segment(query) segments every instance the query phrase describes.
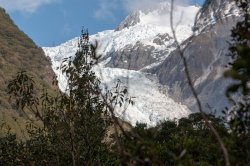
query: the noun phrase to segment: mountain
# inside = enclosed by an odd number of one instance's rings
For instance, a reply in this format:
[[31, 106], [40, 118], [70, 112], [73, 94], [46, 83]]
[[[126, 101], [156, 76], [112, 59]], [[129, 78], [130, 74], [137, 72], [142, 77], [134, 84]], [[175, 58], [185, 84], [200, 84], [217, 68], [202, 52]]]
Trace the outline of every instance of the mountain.
[[[228, 55], [229, 44], [231, 39], [231, 30], [236, 24], [238, 18], [239, 12], [233, 1], [219, 0], [221, 1], [207, 1], [199, 13], [193, 29], [195, 34], [182, 43], [182, 48], [187, 61], [193, 83], [201, 101], [204, 109], [207, 112], [212, 112], [216, 111], [219, 116], [222, 110], [230, 104], [225, 95], [226, 88], [232, 83], [232, 80], [224, 78], [223, 74], [227, 66], [231, 59]], [[149, 70], [149, 73], [156, 74], [161, 84], [169, 86], [169, 95], [178, 101], [184, 104], [193, 111], [197, 111], [196, 104], [188, 85], [185, 73], [179, 71], [184, 71], [184, 66], [180, 57], [179, 52], [175, 50], [159, 65]], [[180, 64], [182, 65], [175, 65]]]
[[[178, 119], [191, 113], [197, 111], [196, 106], [188, 85], [181, 60], [170, 28], [170, 3], [161, 3], [158, 7], [132, 13], [114, 30], [103, 31], [91, 36], [92, 41], [97, 41], [99, 46], [97, 51], [102, 56], [100, 64], [94, 68], [104, 87], [109, 88], [115, 85], [116, 80], [119, 79], [129, 88], [129, 95], [135, 97], [135, 106], [129, 106], [126, 112], [119, 110], [116, 111], [117, 115], [134, 125], [137, 121], [145, 123], [152, 126], [165, 119]], [[223, 78], [223, 72], [230, 59], [226, 56], [230, 37], [230, 30], [235, 24], [233, 17], [237, 12], [233, 9], [234, 5], [224, 0], [217, 4], [207, 2], [197, 16], [196, 22], [195, 17], [200, 8], [196, 6], [175, 6], [174, 11], [174, 22], [177, 38], [180, 43], [188, 62], [188, 66], [191, 72], [191, 78], [200, 97], [203, 103], [204, 109], [208, 112], [215, 109], [220, 111], [229, 104], [224, 94], [226, 87], [232, 82]], [[56, 70], [59, 66], [63, 58], [73, 56], [77, 49], [77, 45], [78, 39], [76, 38], [56, 47], [49, 47], [43, 48], [46, 55], [51, 58], [53, 68], [58, 77], [61, 90], [65, 90], [67, 79], [60, 70]], [[220, 19], [211, 19], [207, 13], [211, 13], [215, 9], [223, 3], [223, 7], [219, 13], [227, 12], [227, 15]]]
[[212, 26], [218, 22], [219, 21], [224, 21], [228, 19], [228, 17], [230, 21], [231, 17], [238, 16], [240, 14], [237, 6], [234, 0], [207, 0], [201, 9], [201, 10], [197, 16], [197, 18], [194, 25], [193, 30], [199, 33], [201, 33], [204, 31], [211, 31]]
[[24, 130], [26, 123], [26, 117], [16, 110], [13, 105], [8, 102], [9, 96], [7, 93], [7, 83], [15, 76], [17, 72], [23, 69], [27, 71], [34, 79], [38, 83], [38, 87], [41, 91], [43, 86], [52, 91], [52, 79], [54, 76], [53, 70], [51, 68], [51, 64], [48, 58], [45, 57], [43, 50], [36, 45], [26, 34], [19, 29], [11, 19], [4, 9], [0, 8], [0, 125], [10, 126], [13, 131], [17, 132], [18, 137], [22, 137], [22, 131]]

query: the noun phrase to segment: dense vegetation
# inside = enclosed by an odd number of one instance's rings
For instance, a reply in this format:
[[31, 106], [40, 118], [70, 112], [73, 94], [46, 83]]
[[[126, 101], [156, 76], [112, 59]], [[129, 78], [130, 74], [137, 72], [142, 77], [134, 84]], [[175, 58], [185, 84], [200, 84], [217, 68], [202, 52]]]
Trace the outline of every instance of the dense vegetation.
[[[35, 43], [15, 25], [8, 15], [5, 13], [4, 9], [0, 8], [0, 126], [8, 126], [12, 128], [12, 131], [16, 132], [19, 138], [23, 138], [22, 130], [25, 130], [25, 126], [26, 120], [25, 115], [20, 114], [14, 106], [8, 102], [7, 88], [6, 83], [19, 71], [23, 69], [29, 72], [29, 74], [33, 76], [34, 80], [38, 83], [39, 87], [39, 92], [44, 87], [50, 91], [52, 86], [52, 79], [54, 76], [49, 60], [45, 57], [42, 49], [35, 45]], [[0, 130], [0, 136], [2, 136], [2, 131], [4, 130]]]
[[[121, 155], [117, 148], [117, 144], [108, 147], [99, 140], [93, 147], [92, 143], [88, 146], [81, 144], [77, 145], [80, 151], [80, 163], [75, 164], [78, 165], [137, 165], [224, 165], [224, 159], [219, 146], [211, 132], [206, 127], [200, 114], [197, 113], [189, 116], [188, 118], [183, 118], [178, 122], [165, 122], [156, 127], [147, 129], [144, 124], [139, 124], [126, 134], [129, 138], [123, 135], [120, 139], [120, 147], [123, 153]], [[72, 151], [69, 144], [70, 140], [67, 135], [62, 138], [57, 137], [57, 133], [59, 137], [61, 133], [55, 132], [53, 137], [44, 133], [43, 130], [33, 129], [31, 135], [32, 139], [26, 142], [19, 143], [13, 134], [0, 139], [0, 146], [1, 152], [0, 159], [0, 163], [4, 165], [27, 165], [31, 163], [35, 165], [73, 165], [71, 153]], [[220, 134], [221, 134], [230, 154], [230, 161], [232, 165], [247, 165], [250, 161], [250, 155], [249, 148], [250, 144], [249, 135], [239, 136], [234, 133], [230, 133], [221, 120], [209, 114], [209, 119], [214, 125]], [[86, 157], [86, 151], [91, 145], [91, 152]], [[78, 133], [80, 139], [86, 137]], [[97, 135], [93, 134], [99, 138], [102, 138]]]
[[[61, 70], [69, 77], [66, 93], [55, 92], [53, 96], [45, 90], [41, 93], [38, 93], [40, 86], [36, 86], [37, 82], [31, 73], [20, 70], [15, 78], [9, 82], [8, 87], [11, 97], [13, 106], [19, 109], [20, 113], [25, 114], [28, 112], [35, 116], [31, 118], [27, 126], [29, 137], [25, 140], [18, 140], [15, 134], [6, 131], [7, 135], [0, 138], [0, 165], [225, 165], [224, 158], [220, 147], [215, 137], [205, 122], [203, 117], [200, 113], [192, 114], [188, 118], [183, 118], [177, 121], [165, 121], [155, 127], [147, 128], [145, 124], [140, 124], [127, 130], [124, 129], [121, 123], [114, 115], [114, 107], [122, 105], [126, 102], [133, 105], [133, 101], [127, 96], [127, 89], [118, 82], [116, 87], [105, 94], [101, 93], [99, 86], [100, 82], [91, 69], [98, 62], [98, 58], [95, 53], [95, 47], [88, 42], [88, 33], [83, 31], [79, 41], [79, 49], [74, 58], [65, 59], [61, 66]], [[249, 4], [239, 0], [239, 5], [245, 12], [245, 20], [239, 22], [232, 35], [233, 39], [231, 50], [233, 57], [231, 68], [225, 75], [240, 80], [238, 84], [234, 85], [228, 89], [228, 96], [235, 92], [241, 93], [243, 97], [241, 101], [235, 101], [231, 118], [228, 122], [227, 117], [219, 118], [212, 115], [206, 115], [207, 119], [214, 127], [221, 137], [229, 153], [229, 157], [231, 165], [249, 165], [250, 161], [250, 156], [249, 109], [249, 89], [248, 85], [249, 81], [249, 68], [250, 64], [248, 58], [250, 45], [249, 42]], [[33, 123], [34, 119], [42, 123], [39, 125]]]
[[[156, 127], [147, 129], [145, 125], [141, 124], [131, 130], [131, 134], [135, 133], [131, 140], [124, 139], [124, 147], [131, 156], [126, 160], [132, 163], [136, 163], [136, 165], [141, 165], [147, 163], [150, 165], [154, 164], [155, 165], [225, 165], [223, 156], [220, 148], [215, 138], [211, 132], [206, 126], [202, 116], [198, 113], [192, 114], [187, 118], [183, 118], [176, 122], [167, 121]], [[249, 136], [238, 136], [234, 133], [230, 133], [222, 120], [211, 115], [207, 115], [208, 119], [215, 127], [225, 143], [230, 153], [230, 160], [232, 165], [247, 165], [250, 161], [250, 153], [249, 149], [250, 145], [250, 141]]]

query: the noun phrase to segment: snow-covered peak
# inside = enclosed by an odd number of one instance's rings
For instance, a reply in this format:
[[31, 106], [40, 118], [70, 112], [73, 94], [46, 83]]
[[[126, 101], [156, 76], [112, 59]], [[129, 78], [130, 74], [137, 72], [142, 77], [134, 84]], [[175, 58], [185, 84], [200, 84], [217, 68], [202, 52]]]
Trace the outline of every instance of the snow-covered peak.
[[[148, 45], [152, 46], [157, 50], [165, 49], [169, 45], [173, 44], [173, 40], [166, 41], [163, 46], [160, 46], [153, 41], [160, 35], [167, 35], [172, 36], [172, 32], [170, 26], [170, 7], [168, 3], [165, 3], [156, 8], [135, 12], [126, 18], [116, 30], [107, 30], [93, 35], [89, 38], [98, 42], [98, 53], [104, 56], [111, 52], [121, 51], [125, 46], [130, 45], [135, 45], [139, 41], [144, 45]], [[174, 24], [177, 25], [176, 30], [176, 34], [180, 43], [192, 35], [192, 27], [194, 23], [195, 15], [199, 8], [195, 6], [175, 6], [174, 11]], [[54, 48], [60, 54], [62, 48], [69, 54], [74, 54], [77, 48], [78, 39], [76, 38]]]
[[[165, 28], [169, 28], [170, 26], [170, 21], [171, 7], [169, 3], [161, 3], [156, 7], [154, 6], [153, 8], [136, 11], [134, 12], [130, 15], [118, 26], [117, 31], [122, 30], [126, 28], [131, 28], [139, 24], [143, 25], [147, 25], [158, 26]], [[195, 6], [174, 6], [174, 18], [173, 20], [175, 25], [182, 25], [191, 27], [194, 23], [195, 16], [199, 9], [199, 7]]]
[[[156, 37], [160, 34], [161, 35], [168, 34], [172, 37], [172, 32], [170, 26], [170, 8], [168, 4], [159, 8], [147, 11], [138, 11], [127, 17], [120, 25], [116, 30], [107, 31], [101, 32], [93, 36], [94, 40], [100, 41], [100, 53], [105, 54], [116, 51], [120, 50], [127, 45], [135, 45], [139, 41], [145, 45], [149, 45], [153, 46], [157, 49], [163, 49], [153, 42]], [[195, 16], [200, 7], [194, 6], [175, 6], [174, 11], [174, 25], [176, 25], [176, 34], [180, 43], [192, 35], [192, 29], [194, 22]], [[170, 45], [172, 41], [168, 41], [168, 43], [163, 43], [166, 45]]]

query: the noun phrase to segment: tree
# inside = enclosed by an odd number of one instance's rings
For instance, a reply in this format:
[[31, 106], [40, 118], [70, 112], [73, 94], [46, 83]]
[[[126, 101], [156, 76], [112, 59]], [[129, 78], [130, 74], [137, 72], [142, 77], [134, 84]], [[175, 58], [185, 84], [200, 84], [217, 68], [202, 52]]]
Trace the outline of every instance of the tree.
[[[211, 133], [210, 129], [206, 127], [205, 121], [204, 121], [200, 113], [192, 114], [189, 117], [180, 119], [179, 121], [167, 121], [163, 122], [156, 127], [148, 128], [143, 124], [139, 124], [130, 131], [137, 134], [130, 134], [134, 135], [132, 139], [128, 140], [127, 138], [123, 140], [127, 151], [130, 152], [131, 156], [127, 161], [131, 163], [135, 163], [137, 165], [205, 165], [223, 165], [223, 157], [221, 154], [220, 147], [215, 144], [215, 138]], [[224, 125], [222, 120], [211, 115], [207, 115], [210, 122], [213, 123], [219, 133], [225, 138], [230, 138], [227, 140], [232, 140]]]
[[[230, 63], [231, 67], [225, 74], [225, 76], [235, 79], [236, 83], [229, 87], [227, 91], [227, 95], [234, 103], [234, 107], [230, 110], [229, 114], [231, 118], [231, 124], [234, 130], [241, 134], [243, 133], [250, 132], [250, 85], [249, 87], [250, 79], [250, 28], [249, 30], [250, 24], [250, 3], [245, 0], [236, 0], [237, 5], [239, 8], [243, 16], [236, 26], [232, 31], [232, 36], [233, 40], [231, 44], [230, 50], [232, 59], [232, 63]], [[231, 95], [235, 93], [235, 92], [239, 92], [242, 96], [240, 100], [236, 101], [231, 98]]]
[[25, 161], [19, 161], [22, 162], [32, 162], [36, 165], [49, 165], [53, 164], [58, 165], [98, 165], [105, 164], [109, 159], [113, 160], [112, 155], [108, 149], [107, 145], [103, 143], [108, 124], [105, 112], [106, 111], [105, 102], [102, 97], [101, 90], [99, 86], [100, 82], [91, 68], [97, 63], [98, 59], [95, 53], [95, 47], [89, 43], [88, 31], [82, 31], [82, 34], [79, 40], [79, 48], [74, 57], [72, 57], [65, 59], [61, 66], [61, 70], [68, 78], [68, 85], [65, 93], [59, 92], [58, 96], [52, 96], [45, 91], [39, 99], [35, 93], [35, 85], [33, 80], [26, 72], [22, 71], [18, 74], [16, 79], [9, 82], [9, 92], [17, 105], [25, 114], [28, 110], [42, 122], [42, 127], [38, 126], [38, 127], [32, 123], [27, 127], [31, 138], [24, 143], [27, 150], [29, 158]]

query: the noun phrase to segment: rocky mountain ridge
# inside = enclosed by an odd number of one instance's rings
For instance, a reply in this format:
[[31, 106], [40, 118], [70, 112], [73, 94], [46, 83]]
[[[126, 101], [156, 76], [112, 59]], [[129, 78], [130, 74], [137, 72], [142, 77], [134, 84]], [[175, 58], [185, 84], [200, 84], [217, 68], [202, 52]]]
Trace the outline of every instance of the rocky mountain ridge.
[[212, 26], [217, 23], [222, 21], [226, 21], [228, 19], [232, 19], [232, 17], [236, 17], [240, 15], [240, 12], [237, 6], [236, 5], [234, 0], [207, 0], [199, 12], [197, 13], [196, 20], [193, 27], [193, 31], [199, 34], [200, 33], [204, 32], [209, 31]]

